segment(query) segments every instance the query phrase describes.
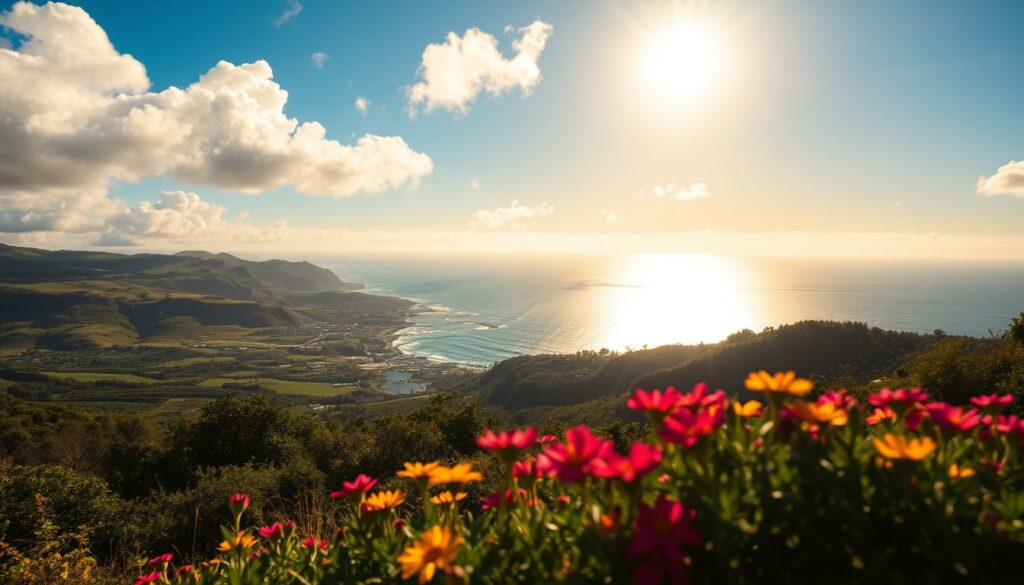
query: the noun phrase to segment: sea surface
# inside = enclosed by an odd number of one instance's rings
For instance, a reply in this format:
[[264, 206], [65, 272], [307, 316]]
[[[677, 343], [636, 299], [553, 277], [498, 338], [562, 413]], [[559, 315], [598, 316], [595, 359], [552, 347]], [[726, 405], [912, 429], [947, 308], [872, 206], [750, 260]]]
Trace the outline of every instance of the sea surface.
[[403, 352], [439, 361], [486, 365], [518, 355], [606, 348], [620, 350], [673, 343], [716, 342], [745, 327], [755, 330], [808, 319], [853, 320], [888, 329], [984, 336], [1004, 331], [1012, 318], [1024, 310], [1024, 263], [910, 261], [906, 262], [843, 260], [757, 260], [686, 254], [653, 254], [615, 257], [432, 257], [346, 256], [314, 259], [346, 280], [367, 284], [367, 292], [403, 297], [419, 302], [421, 311], [397, 337], [396, 344]]

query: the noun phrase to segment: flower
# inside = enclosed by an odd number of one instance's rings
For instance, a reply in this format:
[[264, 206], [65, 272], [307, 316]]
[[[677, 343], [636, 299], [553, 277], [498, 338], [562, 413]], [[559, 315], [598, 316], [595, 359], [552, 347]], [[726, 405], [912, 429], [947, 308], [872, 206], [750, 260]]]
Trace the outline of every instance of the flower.
[[948, 470], [948, 475], [950, 479], [964, 479], [975, 475], [975, 470], [968, 467], [960, 467], [956, 464], [951, 464]]
[[404, 503], [405, 500], [403, 491], [398, 490], [387, 490], [374, 493], [366, 497], [361, 506], [361, 511], [364, 513], [378, 512], [393, 509]]
[[539, 438], [538, 442], [542, 445], [558, 441], [558, 437], [554, 435], [550, 434], [545, 434]]
[[996, 419], [994, 426], [995, 430], [1004, 434], [1011, 434], [1020, 437], [1024, 437], [1024, 419], [1020, 419], [1015, 415], [1005, 416], [1000, 414]]
[[660, 437], [667, 442], [692, 448], [700, 439], [713, 433], [725, 423], [725, 412], [723, 408], [713, 406], [695, 413], [688, 409], [682, 409], [672, 416], [664, 418], [662, 427], [659, 432]]
[[679, 402], [679, 406], [683, 408], [690, 408], [712, 406], [722, 406], [728, 401], [723, 390], [717, 390], [709, 394], [707, 391], [708, 385], [702, 382], [696, 384], [691, 392], [683, 395]]
[[361, 497], [375, 486], [379, 481], [364, 474], [359, 474], [353, 481], [343, 481], [342, 485], [342, 489], [331, 492], [330, 497], [335, 500], [346, 499], [356, 496]]
[[221, 552], [228, 552], [235, 549], [248, 549], [253, 547], [257, 542], [256, 538], [245, 531], [238, 531], [232, 539], [223, 541], [218, 545], [217, 550]]
[[435, 574], [439, 570], [447, 574], [453, 571], [462, 539], [459, 535], [454, 533], [450, 527], [435, 526], [421, 534], [420, 538], [411, 546], [404, 549], [397, 559], [401, 567], [402, 579], [408, 579], [415, 575], [419, 574], [419, 583], [423, 585], [432, 580]]
[[660, 422], [664, 417], [677, 411], [682, 405], [683, 395], [672, 387], [668, 387], [663, 392], [659, 390], [647, 391], [637, 389], [627, 401], [627, 406], [631, 409], [645, 414], [656, 422]]
[[602, 458], [614, 450], [610, 441], [595, 437], [587, 426], [578, 426], [568, 429], [565, 433], [565, 442], [549, 445], [538, 457], [538, 467], [546, 474], [556, 476], [564, 482], [571, 483], [579, 481], [591, 472], [595, 460]]
[[628, 554], [631, 559], [641, 559], [640, 565], [635, 569], [633, 582], [639, 584], [661, 584], [667, 576], [671, 583], [683, 583], [686, 579], [683, 545], [698, 546], [702, 543], [702, 538], [693, 525], [695, 514], [692, 510], [685, 509], [682, 504], [661, 495], [652, 507], [642, 503], [639, 507], [636, 523], [636, 534], [629, 546]]
[[795, 371], [778, 372], [773, 375], [764, 370], [756, 372], [751, 372], [745, 381], [746, 389], [753, 391], [785, 394], [798, 397], [809, 393], [813, 388], [813, 383], [809, 380], [796, 377]]
[[310, 548], [322, 550], [326, 550], [329, 544], [326, 539], [318, 539], [312, 536], [310, 536], [301, 542], [300, 545], [306, 548]]
[[632, 483], [658, 467], [662, 459], [661, 450], [656, 446], [641, 442], [631, 444], [628, 454], [623, 457], [611, 450], [605, 457], [595, 460], [592, 467], [593, 476], [619, 479], [627, 483]]
[[903, 436], [898, 436], [890, 433], [885, 435], [882, 439], [873, 438], [872, 443], [878, 452], [887, 459], [910, 460], [919, 461], [930, 455], [936, 448], [936, 443], [928, 437], [909, 439]]
[[232, 513], [236, 516], [240, 516], [250, 505], [250, 496], [243, 493], [235, 493], [229, 497], [229, 507]]
[[838, 390], [829, 390], [817, 398], [816, 403], [820, 406], [827, 404], [833, 404], [836, 409], [840, 409], [848, 412], [857, 406], [857, 400], [844, 389]]
[[819, 404], [802, 401], [797, 401], [786, 406], [783, 412], [790, 416], [797, 418], [806, 423], [816, 424], [819, 423], [827, 423], [834, 426], [845, 426], [848, 422], [848, 414], [846, 410], [839, 408], [834, 402], [827, 402]]
[[869, 396], [867, 401], [872, 405], [880, 407], [888, 407], [894, 410], [899, 411], [908, 407], [916, 403], [923, 403], [927, 401], [929, 397], [927, 393], [920, 389], [914, 388], [909, 389], [903, 388], [895, 390], [888, 388], [883, 388], [878, 392]]
[[467, 463], [462, 463], [451, 467], [439, 466], [432, 470], [429, 476], [429, 485], [433, 486], [437, 485], [462, 484], [478, 481], [482, 481], [483, 477], [481, 473], [472, 469], [472, 465]]
[[421, 487], [425, 487], [429, 481], [431, 475], [440, 465], [439, 460], [426, 463], [416, 462], [408, 462], [404, 463], [404, 469], [397, 472], [396, 476], [411, 479], [418, 483]]
[[964, 408], [951, 406], [943, 403], [937, 403], [926, 406], [930, 418], [935, 425], [941, 428], [948, 430], [963, 432], [969, 431], [980, 424], [982, 420], [980, 412], [976, 409], [965, 410]]
[[512, 474], [514, 478], [521, 479], [534, 479], [541, 476], [536, 459], [531, 457], [523, 460], [517, 461], [512, 467]]
[[288, 520], [283, 523], [277, 521], [271, 525], [258, 528], [259, 534], [264, 538], [272, 541], [284, 537], [286, 533], [289, 533], [295, 530], [295, 522]]
[[1014, 402], [1014, 396], [1010, 394], [1002, 395], [994, 393], [993, 394], [977, 396], [970, 398], [970, 402], [977, 407], [997, 412], [1002, 410]]
[[732, 404], [733, 412], [739, 417], [744, 418], [757, 417], [762, 415], [762, 403], [756, 400], [751, 400], [744, 403], [733, 401]]
[[491, 429], [486, 429], [483, 434], [476, 438], [476, 442], [481, 448], [513, 456], [534, 446], [536, 439], [537, 432], [535, 428], [529, 427], [525, 429], [506, 430], [496, 434]]
[[138, 577], [133, 581], [133, 585], [143, 585], [154, 582], [161, 578], [162, 574], [158, 571], [152, 571], [152, 572], [142, 575]]
[[514, 491], [510, 489], [503, 492], [494, 492], [484, 497], [481, 504], [483, 510], [488, 510], [497, 508], [501, 505], [503, 500], [506, 505], [513, 504], [517, 498], [526, 498], [528, 494], [525, 489], [520, 489]]
[[897, 414], [893, 410], [886, 407], [880, 407], [873, 410], [872, 414], [865, 418], [868, 425], [875, 425], [887, 420], [891, 420], [893, 421], [897, 420]]
[[450, 505], [462, 500], [468, 495], [464, 492], [458, 492], [444, 491], [431, 497], [431, 502], [440, 505]]
[[147, 566], [152, 567], [160, 566], [168, 564], [173, 560], [173, 554], [169, 553], [165, 553], [152, 558], [147, 561]]

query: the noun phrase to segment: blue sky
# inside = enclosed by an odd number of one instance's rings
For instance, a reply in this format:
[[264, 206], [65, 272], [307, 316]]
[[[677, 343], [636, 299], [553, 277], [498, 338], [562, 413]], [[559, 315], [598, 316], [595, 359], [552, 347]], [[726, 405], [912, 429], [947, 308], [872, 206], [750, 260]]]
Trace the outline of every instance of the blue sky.
[[[977, 180], [1024, 156], [1024, 38], [1019, 32], [1024, 3], [902, 2], [364, 2], [301, 1], [302, 10], [278, 26], [274, 20], [290, 8], [289, 1], [264, 0], [245, 2], [77, 2], [109, 37], [117, 51], [143, 63], [153, 91], [188, 86], [222, 59], [238, 65], [264, 59], [273, 67], [273, 80], [288, 92], [287, 116], [324, 125], [328, 137], [350, 144], [364, 134], [402, 137], [412, 150], [429, 155], [434, 170], [417, 185], [335, 198], [297, 194], [290, 185], [248, 195], [167, 175], [110, 182], [109, 195], [133, 206], [169, 190], [189, 191], [234, 213], [248, 212], [253, 226], [283, 220], [293, 229], [452, 233], [470, 230], [474, 212], [508, 207], [514, 199], [528, 207], [548, 204], [554, 210], [502, 231], [501, 238], [564, 234], [616, 236], [709, 232], [744, 235], [773, 232], [926, 234], [965, 238], [1018, 238], [1024, 214], [1024, 192], [991, 197], [978, 195]], [[408, 116], [406, 88], [415, 83], [425, 46], [475, 27], [496, 37], [503, 55], [510, 56], [517, 29], [540, 19], [554, 30], [537, 62], [543, 77], [528, 96], [515, 87], [498, 96], [479, 95], [464, 114], [442, 110]], [[728, 71], [706, 95], [674, 104], [637, 79], [648, 40], [682, 18], [710, 29], [728, 56]], [[704, 184], [711, 196], [671, 202], [650, 196], [654, 186]], [[365, 116], [352, 105], [359, 95], [371, 102]], [[316, 51], [328, 54], [321, 69], [310, 58]]]

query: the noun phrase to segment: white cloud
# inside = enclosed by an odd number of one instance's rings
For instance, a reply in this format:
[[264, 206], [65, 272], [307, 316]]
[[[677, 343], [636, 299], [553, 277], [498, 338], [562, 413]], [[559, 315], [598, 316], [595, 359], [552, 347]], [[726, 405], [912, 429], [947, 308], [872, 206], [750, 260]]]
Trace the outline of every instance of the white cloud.
[[303, 9], [305, 7], [297, 0], [288, 0], [288, 6], [286, 10], [274, 19], [274, 24], [279, 27], [294, 19]]
[[614, 223], [620, 219], [620, 214], [612, 210], [602, 209], [598, 212], [607, 223]]
[[361, 114], [365, 116], [371, 103], [371, 102], [364, 97], [358, 96], [355, 100], [354, 105], [355, 109]]
[[325, 62], [329, 59], [329, 55], [324, 52], [315, 52], [311, 54], [311, 59], [313, 66], [319, 69], [324, 67]]
[[977, 192], [982, 195], [990, 196], [1007, 195], [1024, 198], [1024, 161], [1011, 161], [998, 169], [996, 173], [989, 177], [982, 176], [978, 179]]
[[479, 210], [474, 213], [470, 222], [471, 228], [492, 230], [505, 228], [512, 229], [520, 229], [532, 223], [536, 218], [554, 213], [554, 207], [546, 202], [530, 207], [521, 204], [519, 200], [513, 200], [508, 207], [501, 207], [490, 210]]
[[284, 221], [278, 221], [266, 227], [256, 227], [249, 224], [246, 215], [242, 215], [235, 221], [225, 220], [226, 207], [203, 201], [196, 193], [178, 191], [167, 191], [162, 193], [156, 203], [142, 202], [136, 207], [124, 210], [110, 221], [110, 226], [100, 239], [100, 245], [135, 245], [144, 240], [162, 240], [185, 243], [212, 240], [243, 242], [257, 242], [276, 241], [287, 238], [289, 230]]
[[664, 185], [655, 185], [651, 190], [651, 195], [660, 198], [664, 198], [676, 201], [688, 201], [697, 199], [710, 197], [710, 193], [705, 183], [695, 183], [685, 187], [671, 183]]
[[470, 186], [473, 191], [479, 191], [481, 188], [481, 184], [477, 177], [473, 177], [471, 181]]
[[520, 30], [521, 36], [512, 43], [515, 56], [507, 60], [499, 50], [494, 36], [476, 28], [468, 29], [461, 38], [454, 32], [449, 32], [443, 44], [429, 44], [423, 52], [419, 75], [423, 80], [408, 88], [408, 107], [410, 115], [414, 115], [421, 106], [427, 113], [439, 108], [462, 114], [468, 112], [468, 106], [482, 92], [497, 96], [518, 86], [524, 95], [530, 95], [542, 78], [538, 60], [553, 30], [553, 25], [537, 20]]
[[254, 193], [290, 185], [299, 193], [342, 198], [358, 192], [376, 192], [408, 184], [415, 185], [434, 168], [429, 156], [411, 150], [402, 138], [365, 135], [351, 146], [326, 138], [326, 129], [316, 121], [302, 123], [284, 114], [288, 93], [273, 81], [272, 69], [264, 60], [238, 66], [222, 61], [189, 86], [150, 93], [145, 67], [131, 56], [118, 53], [103, 30], [80, 8], [57, 3], [38, 6], [22, 2], [0, 16], [0, 25], [26, 37], [16, 50], [0, 49], [0, 199], [0, 231], [95, 231], [123, 210], [124, 205], [109, 198], [106, 191], [111, 181], [132, 181], [166, 175], [189, 182]]

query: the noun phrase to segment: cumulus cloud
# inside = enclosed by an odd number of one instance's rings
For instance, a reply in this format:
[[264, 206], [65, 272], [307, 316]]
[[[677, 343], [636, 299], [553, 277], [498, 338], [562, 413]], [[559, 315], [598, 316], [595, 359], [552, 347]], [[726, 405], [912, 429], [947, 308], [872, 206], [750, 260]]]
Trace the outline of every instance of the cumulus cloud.
[[999, 168], [995, 174], [989, 177], [982, 176], [978, 179], [977, 192], [982, 195], [990, 196], [1007, 195], [1024, 198], [1024, 161], [1011, 161]]
[[355, 100], [354, 105], [355, 109], [361, 114], [365, 116], [367, 113], [371, 102], [364, 97], [358, 95]]
[[274, 24], [279, 27], [294, 19], [302, 11], [304, 7], [298, 0], [288, 0], [288, 6], [284, 12], [274, 19]]
[[688, 186], [681, 186], [671, 183], [664, 185], [656, 185], [652, 188], [650, 194], [658, 198], [662, 198], [677, 201], [688, 201], [697, 199], [710, 197], [710, 193], [705, 183], [701, 182], [692, 184]]
[[106, 195], [111, 181], [134, 181], [164, 175], [187, 181], [250, 193], [290, 186], [302, 194], [339, 197], [415, 184], [434, 169], [429, 157], [410, 148], [401, 137], [365, 135], [349, 146], [327, 138], [325, 128], [316, 121], [300, 123], [283, 112], [289, 94], [274, 81], [270, 65], [264, 61], [239, 65], [221, 61], [191, 85], [152, 93], [144, 66], [130, 55], [118, 53], [103, 30], [80, 8], [54, 2], [41, 6], [20, 2], [0, 16], [0, 24], [24, 39], [13, 49], [0, 49], [0, 204], [0, 231], [56, 230], [77, 232], [96, 231], [125, 207]]
[[311, 59], [313, 66], [319, 69], [324, 67], [325, 62], [329, 59], [329, 55], [324, 52], [315, 52], [311, 54]]
[[554, 213], [554, 207], [545, 201], [533, 207], [522, 205], [519, 200], [513, 200], [509, 206], [486, 210], [478, 210], [471, 216], [470, 227], [477, 229], [487, 229], [491, 230], [502, 229], [520, 229], [532, 223], [536, 218]]
[[520, 30], [520, 36], [511, 43], [515, 53], [512, 58], [505, 58], [499, 50], [494, 36], [476, 28], [468, 29], [461, 38], [456, 32], [449, 32], [444, 43], [428, 45], [423, 52], [419, 75], [422, 80], [408, 89], [408, 107], [410, 115], [414, 115], [422, 107], [427, 113], [439, 108], [462, 114], [468, 112], [468, 106], [482, 92], [497, 96], [518, 86], [524, 95], [530, 95], [542, 78], [538, 60], [553, 32], [553, 25], [537, 20]]
[[179, 191], [167, 191], [162, 193], [156, 203], [142, 202], [133, 208], [125, 209], [111, 220], [109, 227], [97, 243], [101, 245], [135, 245], [144, 240], [164, 240], [178, 242], [192, 242], [210, 240], [240, 242], [264, 242], [281, 240], [288, 236], [289, 230], [285, 222], [279, 221], [263, 228], [249, 225], [246, 215], [241, 215], [235, 222], [225, 219], [226, 208], [203, 200], [195, 193]]

